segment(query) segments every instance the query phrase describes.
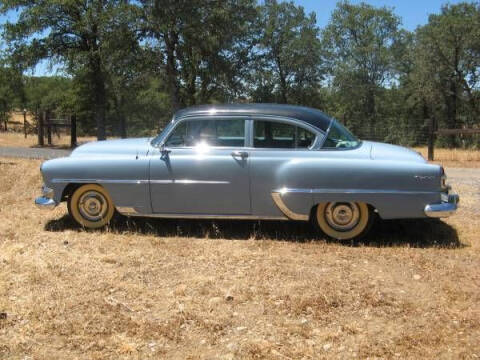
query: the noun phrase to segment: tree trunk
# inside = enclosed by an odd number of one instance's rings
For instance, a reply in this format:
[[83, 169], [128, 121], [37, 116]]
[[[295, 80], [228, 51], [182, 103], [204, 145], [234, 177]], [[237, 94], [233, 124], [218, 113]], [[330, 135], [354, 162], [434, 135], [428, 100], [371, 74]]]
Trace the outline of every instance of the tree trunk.
[[89, 73], [92, 86], [94, 106], [94, 117], [97, 129], [97, 140], [106, 140], [105, 120], [106, 112], [106, 92], [105, 81], [100, 54], [99, 55], [100, 50], [97, 44], [97, 26], [93, 26], [93, 32], [91, 40], [90, 56], [89, 61]]
[[376, 140], [376, 124], [375, 107], [376, 103], [375, 96], [375, 91], [373, 87], [376, 85], [371, 84], [367, 90], [366, 107], [367, 117], [369, 121], [369, 127], [370, 137], [372, 137]]
[[176, 60], [175, 52], [178, 39], [178, 35], [172, 31], [171, 31], [166, 34], [165, 39], [167, 59], [166, 66], [166, 71], [167, 81], [171, 103], [171, 106], [174, 113], [180, 108], [179, 83], [178, 85], [177, 73]]
[[71, 136], [70, 142], [70, 146], [71, 148], [75, 148], [77, 145], [77, 141], [76, 114], [72, 114], [74, 115], [71, 115], [70, 128], [70, 138]]
[[[446, 109], [447, 121], [447, 128], [452, 129], [456, 129], [457, 105], [457, 87], [455, 81], [451, 78], [449, 86], [449, 90], [447, 94], [445, 94]], [[451, 148], [455, 146], [455, 140], [454, 136], [448, 136], [447, 142], [447, 146]]]
[[124, 112], [120, 112], [119, 118], [120, 122], [120, 134], [121, 138], [127, 138], [127, 130], [126, 119], [123, 113]]
[[119, 133], [121, 138], [126, 138], [127, 136], [127, 129], [126, 118], [121, 104], [123, 104], [124, 100], [122, 95], [117, 95], [119, 96], [114, 96], [113, 101], [114, 99], [114, 107], [117, 119], [118, 119], [118, 127]]
[[94, 97], [95, 101], [95, 118], [97, 129], [97, 140], [106, 140], [105, 120], [105, 116], [106, 110], [105, 112], [106, 93], [103, 75], [101, 72], [97, 72], [98, 76], [96, 76], [95, 81], [95, 93]]
[[279, 72], [280, 83], [280, 87], [281, 103], [287, 104], [288, 103], [287, 94], [287, 88], [286, 77], [283, 70], [280, 59], [277, 57], [276, 59], [277, 65]]

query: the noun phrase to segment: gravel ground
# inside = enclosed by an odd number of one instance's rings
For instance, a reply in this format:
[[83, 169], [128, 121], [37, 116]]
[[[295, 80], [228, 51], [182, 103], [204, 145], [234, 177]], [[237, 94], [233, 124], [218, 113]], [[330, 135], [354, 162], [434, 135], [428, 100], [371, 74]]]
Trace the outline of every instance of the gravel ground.
[[71, 151], [69, 150], [56, 149], [38, 148], [12, 147], [0, 147], [0, 157], [13, 157], [17, 158], [38, 159], [49, 159], [68, 156]]

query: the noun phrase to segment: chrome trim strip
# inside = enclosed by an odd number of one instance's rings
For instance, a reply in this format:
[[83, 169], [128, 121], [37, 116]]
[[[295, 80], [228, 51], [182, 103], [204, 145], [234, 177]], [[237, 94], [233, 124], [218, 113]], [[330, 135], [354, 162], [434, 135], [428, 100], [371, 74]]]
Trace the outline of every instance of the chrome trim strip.
[[117, 184], [146, 184], [150, 181], [146, 180], [128, 180], [106, 179], [54, 179], [53, 178], [52, 183], [96, 183]]
[[181, 180], [173, 180], [174, 183], [187, 184], [228, 184], [231, 182], [227, 181], [210, 181], [196, 180], [192, 180], [185, 179]]
[[215, 181], [193, 180], [188, 179], [170, 180], [128, 180], [106, 179], [53, 179], [51, 183], [87, 183], [124, 184], [149, 184], [147, 183], [156, 184], [169, 184], [173, 183], [184, 184], [228, 184], [231, 182], [225, 181]]
[[189, 219], [209, 219], [242, 220], [288, 220], [288, 218], [281, 216], [268, 216], [246, 215], [228, 215], [206, 214], [166, 214], [156, 213], [144, 214], [136, 212], [135, 209], [126, 207], [120, 209], [134, 210], [132, 212], [124, 213], [120, 211], [118, 207], [117, 208], [118, 211], [127, 216], [142, 217], [156, 218]]
[[173, 180], [150, 180], [150, 183], [153, 184], [169, 184], [173, 183]]
[[137, 211], [132, 207], [128, 207], [118, 206], [117, 205], [116, 210], [123, 215], [127, 216], [129, 215], [133, 215], [137, 214]]
[[273, 191], [271, 194], [272, 198], [276, 205], [289, 219], [294, 220], [308, 221], [309, 219], [309, 215], [305, 215], [296, 213], [290, 210], [283, 201], [282, 197], [281, 197], [284, 192], [280, 191]]
[[328, 194], [334, 193], [351, 194], [373, 194], [377, 193], [386, 194], [436, 194], [439, 192], [437, 191], [419, 191], [397, 190], [385, 190], [363, 189], [343, 189], [319, 188], [315, 189], [289, 188], [283, 188], [272, 191], [278, 193], [284, 194], [289, 193], [296, 193], [319, 194], [325, 193]]
[[206, 184], [228, 184], [231, 182], [225, 181], [211, 181], [199, 180], [181, 179], [177, 180], [173, 179], [175, 180], [150, 180], [150, 183], [155, 184]]

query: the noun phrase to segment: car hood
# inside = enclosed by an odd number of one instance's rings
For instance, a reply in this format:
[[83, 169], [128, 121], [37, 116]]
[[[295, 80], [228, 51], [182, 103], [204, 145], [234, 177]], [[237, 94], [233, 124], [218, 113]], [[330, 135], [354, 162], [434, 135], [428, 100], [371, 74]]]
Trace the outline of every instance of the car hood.
[[70, 156], [75, 157], [80, 156], [101, 155], [108, 155], [106, 156], [115, 155], [146, 155], [151, 147], [150, 142], [151, 138], [132, 138], [130, 139], [123, 139], [100, 141], [90, 142], [80, 146], [73, 151]]
[[417, 162], [426, 163], [426, 160], [418, 153], [410, 149], [400, 146], [383, 143], [376, 142], [364, 141], [365, 145], [371, 145], [370, 155], [371, 159], [376, 160], [382, 160], [405, 161], [412, 161]]

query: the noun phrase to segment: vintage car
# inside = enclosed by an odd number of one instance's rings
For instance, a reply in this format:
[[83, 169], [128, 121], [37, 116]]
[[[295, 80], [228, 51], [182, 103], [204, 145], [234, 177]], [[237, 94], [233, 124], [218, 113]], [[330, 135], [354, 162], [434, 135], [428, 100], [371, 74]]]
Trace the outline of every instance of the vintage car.
[[319, 110], [296, 106], [268, 104], [201, 105], [178, 111], [165, 129], [157, 137], [91, 142], [76, 148], [69, 157], [50, 160], [43, 163], [41, 169], [44, 181], [43, 195], [34, 201], [41, 208], [53, 208], [63, 201], [67, 201], [69, 213], [79, 224], [87, 228], [100, 228], [109, 223], [116, 209], [122, 215], [167, 218], [184, 218], [282, 220], [311, 221], [330, 237], [343, 240], [364, 236], [376, 216], [385, 219], [447, 217], [457, 210], [458, 195], [450, 193], [443, 167], [428, 163], [416, 152], [399, 146], [359, 140], [339, 123]]

